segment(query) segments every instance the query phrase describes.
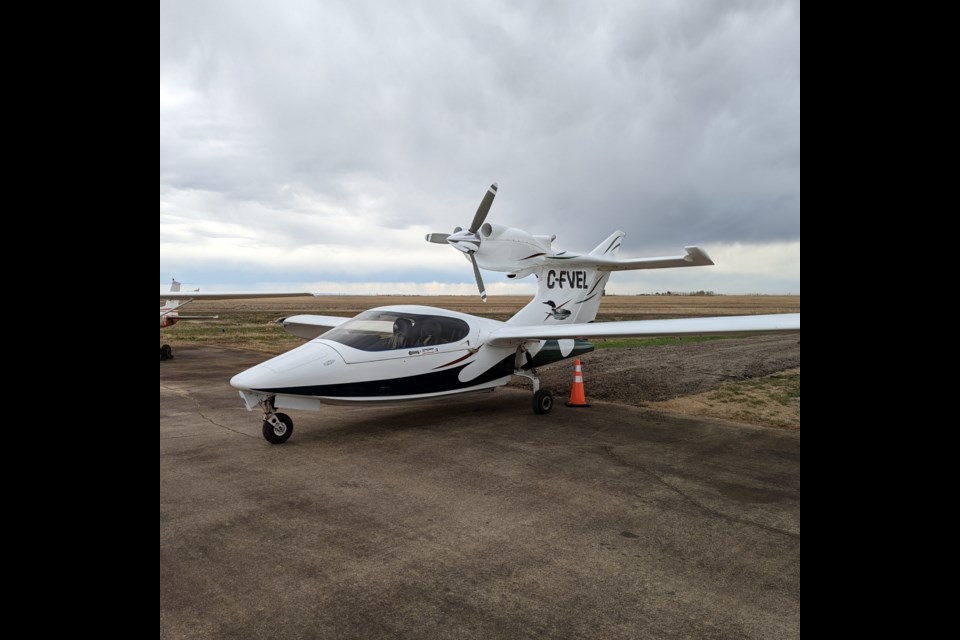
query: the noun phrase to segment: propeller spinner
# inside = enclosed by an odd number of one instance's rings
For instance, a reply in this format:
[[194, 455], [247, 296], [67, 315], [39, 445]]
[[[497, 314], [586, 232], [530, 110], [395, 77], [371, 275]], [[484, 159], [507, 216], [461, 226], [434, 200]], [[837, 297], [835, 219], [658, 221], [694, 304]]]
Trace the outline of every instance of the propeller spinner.
[[438, 244], [449, 244], [469, 257], [472, 264], [481, 299], [485, 302], [487, 297], [481, 274], [474, 253], [480, 248], [481, 240], [478, 231], [485, 221], [497, 192], [497, 183], [493, 183], [485, 194], [470, 225], [469, 229], [465, 230], [457, 226], [451, 234], [436, 233], [426, 234], [426, 241]]

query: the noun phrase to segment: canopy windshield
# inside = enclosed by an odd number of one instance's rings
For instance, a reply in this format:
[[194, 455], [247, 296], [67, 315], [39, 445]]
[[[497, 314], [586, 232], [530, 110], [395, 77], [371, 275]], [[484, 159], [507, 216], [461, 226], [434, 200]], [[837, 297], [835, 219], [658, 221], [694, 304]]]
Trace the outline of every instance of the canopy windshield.
[[469, 325], [462, 320], [445, 316], [417, 314], [375, 309], [363, 313], [354, 318], [323, 334], [323, 339], [337, 342], [353, 348], [365, 351], [382, 351], [435, 346], [457, 342], [467, 337], [469, 333]]

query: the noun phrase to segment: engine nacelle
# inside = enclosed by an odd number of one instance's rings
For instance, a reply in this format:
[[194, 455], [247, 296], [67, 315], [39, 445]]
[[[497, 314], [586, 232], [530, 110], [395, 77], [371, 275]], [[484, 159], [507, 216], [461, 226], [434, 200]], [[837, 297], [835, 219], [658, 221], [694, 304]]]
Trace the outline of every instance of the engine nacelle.
[[514, 230], [505, 225], [489, 223], [484, 223], [478, 231], [482, 239], [499, 239], [504, 233]]
[[544, 256], [552, 252], [551, 243], [554, 236], [535, 236], [523, 230], [492, 223], [485, 223], [477, 230], [481, 240], [480, 247], [475, 256], [480, 266], [489, 270], [516, 272], [537, 262]]

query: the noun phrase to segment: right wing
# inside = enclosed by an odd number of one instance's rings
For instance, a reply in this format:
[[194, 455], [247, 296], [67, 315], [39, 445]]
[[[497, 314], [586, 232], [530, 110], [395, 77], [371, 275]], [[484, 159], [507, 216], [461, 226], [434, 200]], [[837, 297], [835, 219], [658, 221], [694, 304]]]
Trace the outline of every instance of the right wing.
[[284, 318], [278, 321], [288, 333], [309, 340], [317, 337], [329, 330], [351, 319], [352, 318], [314, 315], [298, 315]]
[[629, 321], [521, 326], [506, 326], [490, 333], [485, 343], [493, 346], [510, 346], [533, 340], [547, 340], [558, 339], [675, 336], [731, 334], [742, 334], [760, 332], [784, 332], [800, 330], [800, 313], [792, 314], [777, 314]]

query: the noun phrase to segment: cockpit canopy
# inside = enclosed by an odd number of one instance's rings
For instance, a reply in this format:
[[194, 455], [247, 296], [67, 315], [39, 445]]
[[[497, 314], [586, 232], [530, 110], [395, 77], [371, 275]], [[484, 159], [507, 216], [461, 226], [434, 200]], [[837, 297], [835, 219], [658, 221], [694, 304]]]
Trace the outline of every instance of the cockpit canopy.
[[429, 347], [457, 342], [467, 337], [470, 330], [469, 325], [461, 319], [446, 316], [406, 313], [381, 309], [374, 309], [363, 313], [331, 330], [322, 335], [323, 340], [331, 340], [353, 348], [365, 351], [384, 351], [396, 349], [407, 349], [419, 347]]

